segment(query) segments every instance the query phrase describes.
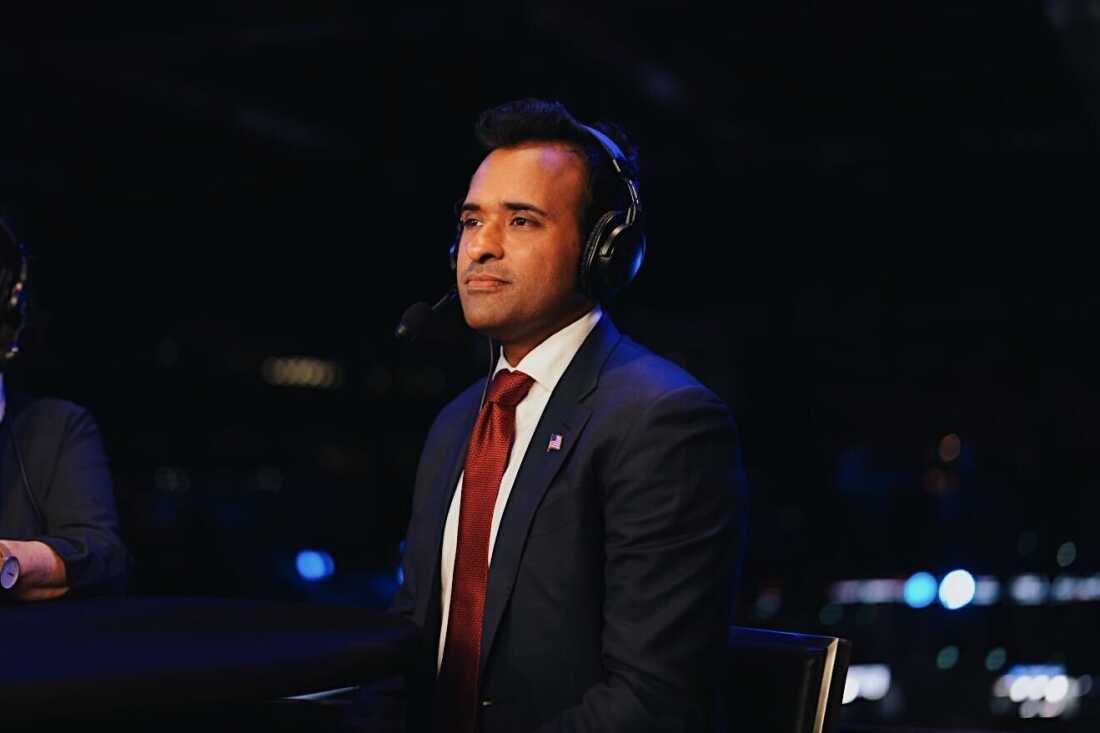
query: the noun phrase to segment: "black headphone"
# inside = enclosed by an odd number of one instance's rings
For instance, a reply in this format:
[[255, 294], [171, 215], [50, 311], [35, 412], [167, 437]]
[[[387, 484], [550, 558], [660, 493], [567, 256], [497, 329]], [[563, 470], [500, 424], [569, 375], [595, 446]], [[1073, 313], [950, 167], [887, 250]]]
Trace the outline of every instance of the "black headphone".
[[[606, 153], [616, 173], [627, 189], [629, 202], [625, 211], [611, 210], [604, 213], [596, 221], [588, 235], [580, 259], [579, 280], [581, 288], [587, 296], [600, 300], [614, 296], [634, 279], [643, 261], [646, 249], [646, 239], [642, 225], [642, 209], [636, 181], [629, 175], [627, 158], [612, 139], [597, 129], [581, 123], [580, 127], [589, 133]], [[462, 234], [462, 226], [460, 221], [457, 235], [449, 250], [451, 270], [456, 270], [458, 250]]]
[[[0, 252], [0, 369], [19, 353], [18, 340], [24, 324], [27, 305], [28, 262], [24, 249], [4, 221], [0, 218], [0, 247], [7, 251]], [[31, 485], [20, 445], [12, 425], [13, 417], [5, 414], [0, 429], [6, 428], [16, 457], [25, 491], [40, 528], [45, 529], [43, 513]], [[14, 269], [7, 266], [12, 264], [9, 255], [13, 252], [17, 254], [17, 263]]]
[[[18, 340], [25, 321], [27, 301], [28, 261], [24, 250], [6, 224], [0, 219], [0, 246], [8, 251], [0, 253], [0, 369], [19, 352]], [[16, 253], [16, 258], [8, 257], [11, 252]]]

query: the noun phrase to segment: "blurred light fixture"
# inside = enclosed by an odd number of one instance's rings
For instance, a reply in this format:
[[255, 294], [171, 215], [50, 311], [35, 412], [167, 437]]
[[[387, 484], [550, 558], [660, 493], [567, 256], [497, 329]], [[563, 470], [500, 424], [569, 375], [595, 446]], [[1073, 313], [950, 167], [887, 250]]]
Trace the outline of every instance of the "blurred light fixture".
[[336, 389], [343, 385], [344, 379], [343, 367], [334, 362], [313, 357], [296, 356], [294, 357], [267, 357], [261, 367], [261, 375], [265, 382], [274, 386], [320, 389]]
[[760, 593], [755, 602], [753, 608], [755, 617], [762, 619], [772, 618], [780, 609], [782, 605], [782, 596], [779, 590], [775, 588], [767, 588]]
[[302, 550], [296, 555], [296, 568], [299, 575], [303, 580], [312, 582], [324, 579], [333, 575], [335, 568], [334, 561], [328, 552], [321, 550]]
[[1011, 585], [1011, 595], [1016, 602], [1022, 605], [1039, 605], [1046, 600], [1050, 583], [1036, 575], [1027, 574], [1016, 577]]
[[842, 700], [843, 704], [848, 704], [858, 699], [865, 699], [871, 701], [883, 700], [890, 690], [892, 678], [890, 668], [884, 664], [864, 664], [849, 666]]
[[972, 602], [975, 596], [976, 586], [974, 578], [968, 571], [959, 569], [948, 573], [941, 582], [939, 588], [939, 598], [942, 605], [949, 610], [959, 610]]
[[1059, 548], [1056, 555], [1056, 561], [1060, 567], [1065, 568], [1073, 564], [1077, 556], [1077, 549], [1074, 542], [1069, 541], [1062, 544]]
[[960, 654], [957, 646], [950, 645], [943, 648], [937, 653], [936, 662], [937, 668], [945, 671], [954, 668], [958, 662]]
[[933, 603], [936, 597], [938, 585], [934, 577], [926, 572], [917, 572], [906, 581], [904, 588], [904, 600], [909, 607], [917, 609], [926, 607]]
[[958, 459], [961, 453], [961, 440], [957, 434], [952, 433], [945, 436], [940, 440], [938, 450], [940, 459], [945, 463], [949, 463]]
[[1001, 669], [1006, 662], [1007, 656], [1006, 650], [1002, 647], [996, 647], [987, 654], [985, 661], [985, 666], [988, 671], [995, 672]]
[[[993, 687], [993, 699], [1008, 700], [1018, 705], [1017, 714], [1022, 718], [1052, 718], [1075, 714], [1079, 706], [1079, 699], [1091, 690], [1091, 677], [1087, 675], [1078, 678], [1068, 677], [1064, 665], [1059, 664], [1040, 665], [1015, 665], [1008, 672], [997, 679]], [[1004, 708], [1001, 712], [1008, 712], [1012, 708]]]
[[993, 604], [1000, 600], [1001, 592], [1001, 583], [995, 578], [987, 576], [982, 576], [975, 579], [975, 593], [973, 601], [974, 605], [988, 606]]
[[828, 601], [838, 605], [879, 605], [904, 603], [912, 608], [927, 608], [938, 598], [945, 608], [953, 610], [969, 605], [990, 606], [1004, 600], [1020, 605], [1033, 606], [1048, 603], [1090, 603], [1100, 601], [1100, 573], [1085, 577], [1062, 575], [1051, 578], [1033, 574], [1025, 574], [1003, 580], [988, 576], [975, 577], [965, 570], [957, 570], [945, 576], [938, 584], [934, 576], [926, 572], [918, 572], [906, 580], [891, 579], [841, 580], [831, 584], [827, 590]]

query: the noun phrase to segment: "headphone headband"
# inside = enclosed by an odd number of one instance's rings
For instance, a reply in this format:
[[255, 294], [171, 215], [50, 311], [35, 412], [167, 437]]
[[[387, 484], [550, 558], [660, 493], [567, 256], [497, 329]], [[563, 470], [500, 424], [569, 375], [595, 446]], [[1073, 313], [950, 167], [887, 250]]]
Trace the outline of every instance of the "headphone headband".
[[577, 123], [586, 131], [600, 144], [607, 154], [612, 166], [627, 187], [630, 203], [627, 213], [631, 224], [641, 209], [641, 205], [636, 183], [628, 172], [628, 164], [627, 157], [613, 140], [599, 129], [581, 123]]
[[621, 176], [626, 176], [626, 157], [612, 139], [596, 128], [581, 123], [577, 123], [598, 141], [607, 153], [617, 173]]

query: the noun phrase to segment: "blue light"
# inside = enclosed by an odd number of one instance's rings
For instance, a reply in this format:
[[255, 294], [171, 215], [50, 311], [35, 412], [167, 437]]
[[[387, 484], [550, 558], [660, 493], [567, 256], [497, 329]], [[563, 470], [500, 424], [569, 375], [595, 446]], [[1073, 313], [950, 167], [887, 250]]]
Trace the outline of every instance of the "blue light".
[[957, 610], [969, 604], [974, 598], [976, 590], [975, 580], [969, 572], [960, 569], [948, 573], [940, 583], [939, 592], [939, 598], [942, 605], [949, 610]]
[[331, 576], [335, 568], [333, 560], [330, 554], [324, 551], [310, 550], [304, 550], [298, 553], [296, 560], [296, 568], [301, 578], [307, 581], [317, 581]]
[[926, 572], [918, 572], [910, 577], [906, 582], [903, 590], [904, 600], [909, 607], [917, 609], [926, 607], [935, 601], [938, 585], [934, 577]]

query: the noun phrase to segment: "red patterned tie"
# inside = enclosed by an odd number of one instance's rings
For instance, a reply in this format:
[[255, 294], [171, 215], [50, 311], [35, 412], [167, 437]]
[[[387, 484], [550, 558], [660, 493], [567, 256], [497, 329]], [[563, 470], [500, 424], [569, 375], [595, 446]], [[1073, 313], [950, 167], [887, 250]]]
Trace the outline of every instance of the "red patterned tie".
[[523, 400], [534, 380], [523, 372], [502, 370], [494, 378], [471, 435], [464, 469], [457, 545], [454, 566], [447, 634], [442, 665], [436, 687], [435, 728], [441, 733], [474, 733], [479, 704], [478, 693], [479, 658], [489, 562], [488, 555], [491, 523], [501, 480], [507, 465], [515, 431], [515, 407]]

